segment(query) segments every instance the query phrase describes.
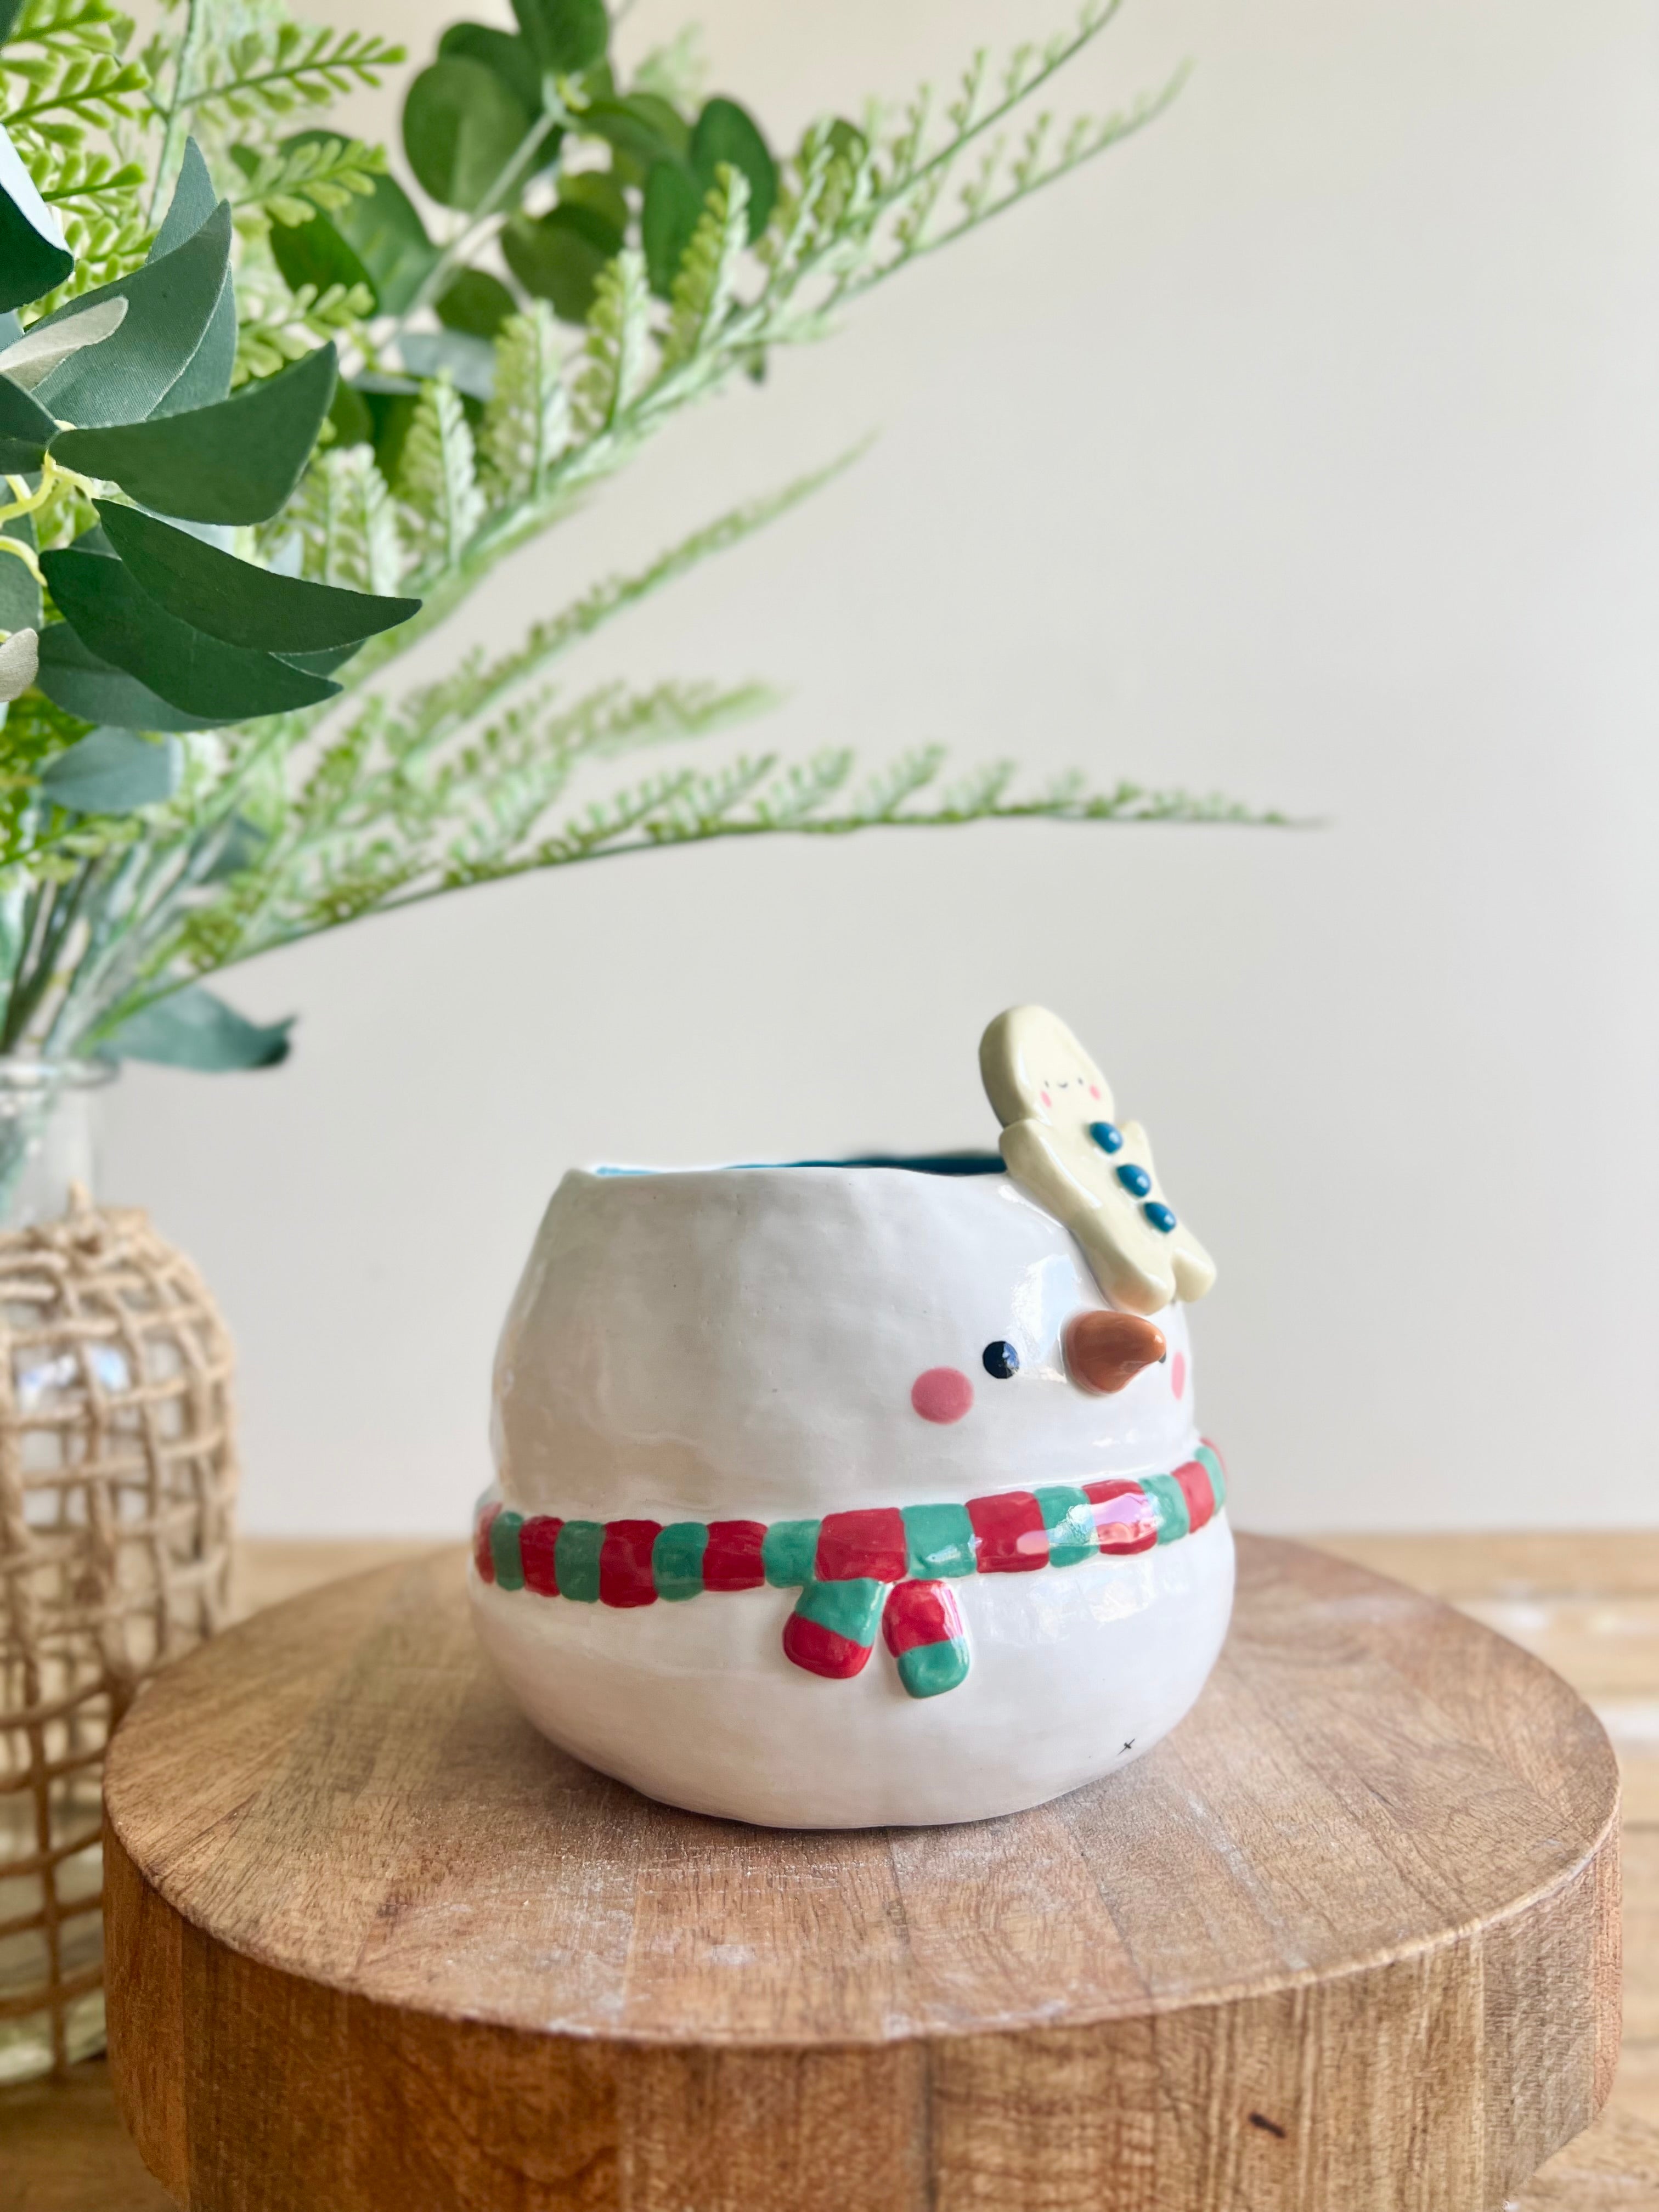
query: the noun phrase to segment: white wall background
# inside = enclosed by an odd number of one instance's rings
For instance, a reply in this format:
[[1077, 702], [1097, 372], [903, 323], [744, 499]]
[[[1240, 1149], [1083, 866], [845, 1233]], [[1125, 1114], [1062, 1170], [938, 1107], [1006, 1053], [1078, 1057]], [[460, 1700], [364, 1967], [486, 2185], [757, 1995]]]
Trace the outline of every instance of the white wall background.
[[[987, 1139], [974, 1048], [983, 1020], [1018, 998], [1054, 1003], [1094, 1045], [1224, 1273], [1197, 1321], [1205, 1419], [1230, 1452], [1243, 1518], [1273, 1528], [1626, 1523], [1659, 1515], [1656, 1092], [1656, 532], [1659, 513], [1659, 83], [1653, 9], [1633, 0], [1139, 0], [1076, 74], [1075, 98], [1109, 104], [1194, 55], [1195, 79], [1154, 131], [866, 305], [838, 339], [681, 427], [467, 617], [501, 640], [596, 574], [647, 556], [696, 520], [880, 428], [872, 454], [812, 505], [617, 629], [581, 672], [771, 677], [790, 694], [764, 738], [796, 753], [854, 738], [873, 758], [915, 742], [1231, 793], [1325, 819], [1305, 833], [1029, 827], [671, 853], [480, 892], [266, 961], [234, 982], [250, 1012], [303, 1014], [295, 1058], [278, 1074], [208, 1079], [132, 1069], [112, 1110], [107, 1180], [200, 1257], [242, 1346], [249, 1527], [263, 1531], [456, 1531], [484, 1474], [488, 1367], [497, 1322], [545, 1196], [566, 1164], [604, 1158], [689, 1161]], [[1039, 0], [702, 0], [714, 73], [788, 143], [810, 112], [947, 70], [973, 43], [1046, 31]], [[354, 0], [337, 13], [428, 49], [447, 8]], [[636, 50], [676, 27], [672, 0], [642, 0], [624, 35]]]

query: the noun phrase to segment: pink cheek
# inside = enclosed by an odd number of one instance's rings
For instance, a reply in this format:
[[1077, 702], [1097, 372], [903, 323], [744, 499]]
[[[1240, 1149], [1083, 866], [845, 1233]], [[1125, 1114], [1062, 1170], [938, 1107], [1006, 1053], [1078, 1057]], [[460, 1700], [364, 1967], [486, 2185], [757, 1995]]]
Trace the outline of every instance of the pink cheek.
[[937, 1367], [919, 1374], [911, 1389], [911, 1403], [915, 1412], [926, 1420], [939, 1424], [951, 1424], [965, 1416], [974, 1402], [973, 1385], [966, 1375], [953, 1367]]
[[1101, 1097], [1101, 1091], [1097, 1085], [1091, 1085], [1090, 1089], [1091, 1097], [1097, 1102]]
[[1040, 1095], [1041, 1104], [1046, 1109], [1050, 1109], [1052, 1105], [1052, 1100], [1049, 1094], [1047, 1091], [1043, 1091]]
[[1184, 1353], [1178, 1352], [1173, 1355], [1170, 1365], [1170, 1381], [1174, 1395], [1178, 1401], [1184, 1395], [1187, 1376], [1187, 1364]]

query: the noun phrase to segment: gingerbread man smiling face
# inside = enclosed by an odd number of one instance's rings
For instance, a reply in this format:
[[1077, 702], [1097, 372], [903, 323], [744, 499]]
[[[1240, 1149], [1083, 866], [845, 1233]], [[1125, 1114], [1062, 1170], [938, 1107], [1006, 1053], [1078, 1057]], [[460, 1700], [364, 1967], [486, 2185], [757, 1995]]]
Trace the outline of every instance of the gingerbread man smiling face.
[[981, 1069], [988, 1095], [1002, 1126], [1000, 1148], [1006, 1165], [1024, 1190], [1069, 1231], [1082, 1248], [1101, 1290], [1115, 1306], [1141, 1316], [1155, 1315], [1175, 1300], [1194, 1301], [1212, 1288], [1217, 1271], [1208, 1255], [1169, 1202], [1158, 1182], [1146, 1133], [1137, 1122], [1117, 1123], [1107, 1079], [1066, 1025], [1045, 1007], [1026, 1006], [1008, 1010], [991, 1023], [981, 1042]]

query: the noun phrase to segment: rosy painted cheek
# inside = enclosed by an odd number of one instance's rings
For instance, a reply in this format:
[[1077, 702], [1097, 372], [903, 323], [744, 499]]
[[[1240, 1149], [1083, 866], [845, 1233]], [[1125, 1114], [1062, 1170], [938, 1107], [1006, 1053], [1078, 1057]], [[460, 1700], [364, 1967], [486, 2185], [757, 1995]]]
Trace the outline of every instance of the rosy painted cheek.
[[1174, 1395], [1178, 1401], [1184, 1395], [1187, 1378], [1187, 1364], [1184, 1353], [1177, 1351], [1173, 1356], [1170, 1364], [1170, 1381]]
[[911, 1404], [917, 1413], [928, 1421], [941, 1424], [953, 1423], [967, 1413], [974, 1401], [974, 1388], [967, 1375], [952, 1367], [939, 1367], [926, 1370], [916, 1377], [911, 1390]]
[[1041, 1103], [1044, 1109], [1050, 1109], [1052, 1105], [1052, 1099], [1048, 1091], [1043, 1091], [1040, 1095]]
[[1091, 1085], [1090, 1089], [1091, 1097], [1097, 1102], [1101, 1097], [1101, 1091], [1097, 1085]]

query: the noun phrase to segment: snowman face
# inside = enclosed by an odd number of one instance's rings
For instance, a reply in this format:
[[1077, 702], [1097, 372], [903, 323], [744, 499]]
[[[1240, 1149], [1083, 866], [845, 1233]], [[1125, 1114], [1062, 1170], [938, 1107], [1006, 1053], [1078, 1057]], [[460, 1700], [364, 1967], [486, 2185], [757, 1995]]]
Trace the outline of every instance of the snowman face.
[[964, 1498], [1024, 1485], [1167, 1471], [1190, 1456], [1195, 1437], [1185, 1321], [1178, 1306], [1158, 1316], [1168, 1354], [1110, 1396], [1083, 1389], [1067, 1368], [1065, 1332], [1078, 1316], [1106, 1308], [1072, 1237], [1004, 1176], [950, 1177], [890, 1170], [710, 1170], [635, 1177], [568, 1176], [551, 1204], [504, 1332], [497, 1367], [496, 1443], [503, 1493], [521, 1509], [597, 1517], [775, 1516]]
[[1024, 1007], [1001, 1016], [988, 1028], [981, 1047], [981, 1072], [993, 1106], [1003, 1125], [1033, 1118], [1055, 1126], [1111, 1119], [1113, 1109], [1111, 1091], [1103, 1074], [1064, 1023], [1042, 1007]]

